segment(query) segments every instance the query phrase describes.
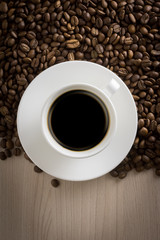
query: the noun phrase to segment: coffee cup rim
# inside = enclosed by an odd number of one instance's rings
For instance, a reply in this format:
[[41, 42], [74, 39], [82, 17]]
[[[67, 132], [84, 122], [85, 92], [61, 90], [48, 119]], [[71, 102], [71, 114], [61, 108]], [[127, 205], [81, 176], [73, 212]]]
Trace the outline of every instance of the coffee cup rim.
[[[45, 139], [52, 148], [53, 148], [61, 154], [68, 157], [75, 158], [85, 158], [90, 157], [98, 153], [106, 148], [112, 140], [115, 134], [117, 127], [117, 118], [115, 109], [110, 99], [105, 92], [98, 88], [90, 84], [80, 83], [73, 84], [73, 83], [62, 87], [54, 93], [50, 95], [43, 106], [41, 120], [42, 118], [41, 126], [42, 124], [42, 132]], [[56, 141], [52, 135], [48, 127], [48, 113], [50, 108], [53, 103], [58, 97], [64, 93], [73, 90], [85, 90], [90, 92], [98, 96], [102, 101], [106, 107], [109, 113], [110, 122], [109, 125], [107, 132], [103, 138], [98, 144], [91, 148], [86, 150], [77, 151], [65, 148]]]

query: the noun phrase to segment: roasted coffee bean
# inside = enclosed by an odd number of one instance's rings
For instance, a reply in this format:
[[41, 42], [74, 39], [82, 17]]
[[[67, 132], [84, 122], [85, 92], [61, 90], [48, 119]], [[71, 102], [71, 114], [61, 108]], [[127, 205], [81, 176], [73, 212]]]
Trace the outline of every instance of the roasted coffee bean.
[[148, 113], [146, 117], [151, 120], [154, 120], [155, 118], [154, 114], [150, 112], [151, 113]]
[[12, 140], [10, 139], [8, 139], [6, 143], [6, 147], [9, 149], [13, 149], [14, 148], [14, 144]]
[[144, 119], [139, 119], [138, 124], [139, 129], [140, 129], [145, 126], [143, 125], [145, 124], [144, 121]]
[[81, 61], [84, 57], [84, 53], [77, 51], [75, 54], [77, 60], [81, 59]]
[[7, 157], [10, 158], [12, 155], [12, 153], [10, 149], [5, 149], [5, 151], [4, 151]]
[[30, 162], [33, 163], [32, 161], [26, 153], [24, 153], [24, 158]]
[[71, 61], [75, 60], [74, 53], [72, 52], [70, 53], [68, 53], [68, 60]]
[[78, 20], [77, 16], [72, 16], [71, 19], [71, 23], [73, 26], [77, 26], [79, 23], [79, 18]]
[[104, 49], [102, 45], [101, 44], [97, 44], [99, 45], [96, 45], [95, 49], [98, 54], [100, 54], [104, 52]]
[[0, 154], [0, 159], [2, 160], [6, 160], [7, 157], [4, 151], [1, 151]]
[[131, 23], [128, 27], [128, 31], [132, 34], [134, 34], [136, 30], [135, 26], [132, 24]]
[[74, 49], [80, 46], [80, 42], [79, 41], [75, 39], [70, 39], [72, 40], [67, 40], [66, 43], [67, 48]]
[[144, 161], [146, 163], [150, 162], [150, 158], [148, 156], [144, 155], [142, 155], [142, 161]]
[[136, 19], [134, 15], [131, 13], [129, 13], [129, 18], [132, 23], [136, 23]]
[[157, 131], [160, 136], [160, 124], [158, 124], [157, 127]]
[[142, 158], [141, 155], [137, 155], [137, 156], [133, 158], [133, 162], [136, 163], [140, 162]]
[[51, 185], [56, 188], [60, 185], [60, 182], [56, 179], [52, 179], [51, 181]]
[[159, 56], [160, 55], [160, 51], [155, 50], [151, 50], [151, 54], [154, 56]]
[[116, 177], [119, 175], [117, 171], [115, 170], [114, 170], [110, 172], [111, 176]]
[[8, 115], [9, 113], [9, 111], [7, 107], [6, 106], [2, 106], [1, 108], [0, 106], [0, 113], [4, 116]]
[[143, 25], [148, 23], [149, 19], [149, 14], [145, 13], [144, 13], [140, 19], [141, 24]]
[[97, 30], [94, 26], [91, 30], [92, 37], [93, 36], [97, 36], [98, 34], [98, 28]]
[[21, 154], [21, 149], [19, 148], [15, 148], [13, 152], [15, 156], [20, 156]]
[[42, 173], [43, 172], [39, 167], [35, 165], [34, 167], [34, 171], [37, 173]]
[[6, 139], [2, 139], [0, 142], [0, 146], [3, 148], [6, 148], [6, 142], [7, 140]]
[[156, 106], [156, 110], [157, 114], [160, 114], [160, 104], [159, 102]]
[[157, 176], [160, 176], [160, 169], [156, 169], [155, 172]]
[[0, 4], [0, 12], [7, 13], [8, 11], [8, 7], [7, 3], [2, 1]]
[[118, 176], [121, 180], [122, 179], [126, 177], [127, 176], [127, 172], [125, 171], [121, 171]]
[[146, 27], [141, 27], [140, 30], [140, 32], [144, 35], [148, 34], [148, 31]]
[[139, 132], [140, 136], [146, 137], [148, 133], [148, 129], [146, 127], [142, 127]]
[[144, 166], [139, 166], [135, 168], [137, 172], [140, 172], [144, 170]]
[[7, 43], [9, 47], [12, 47], [15, 43], [15, 39], [14, 38], [10, 38]]
[[20, 46], [21, 51], [24, 52], [29, 52], [30, 51], [30, 47], [26, 44], [25, 43], [21, 43]]

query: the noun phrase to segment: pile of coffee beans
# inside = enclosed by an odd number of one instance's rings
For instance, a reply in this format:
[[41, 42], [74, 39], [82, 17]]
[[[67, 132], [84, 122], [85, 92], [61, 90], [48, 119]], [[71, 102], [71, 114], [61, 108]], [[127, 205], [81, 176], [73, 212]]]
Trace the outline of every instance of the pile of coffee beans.
[[0, 2], [0, 130], [1, 144], [0, 159], [3, 160], [14, 155], [19, 156], [23, 150], [17, 134], [16, 121], [17, 110], [19, 102], [25, 90], [33, 79], [41, 72], [47, 68], [55, 64], [66, 61], [81, 60], [86, 60], [100, 64], [118, 74], [130, 90], [136, 103], [138, 114], [138, 130], [136, 138], [132, 148], [125, 160], [110, 174], [115, 177], [124, 178], [131, 169], [135, 168], [137, 172], [154, 167], [157, 175], [160, 176], [160, 76], [159, 72], [160, 66], [160, 1], [152, 0], [81, 0], [32, 0], [0, 1]]

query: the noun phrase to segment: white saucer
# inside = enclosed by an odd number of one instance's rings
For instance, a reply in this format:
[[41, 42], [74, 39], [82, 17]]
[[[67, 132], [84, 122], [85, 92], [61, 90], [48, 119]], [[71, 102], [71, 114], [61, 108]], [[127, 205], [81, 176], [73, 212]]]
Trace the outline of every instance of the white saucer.
[[[49, 68], [41, 73], [33, 80], [24, 93], [19, 106], [17, 118], [17, 122], [18, 132], [23, 148], [34, 163], [47, 173], [55, 177], [66, 180], [79, 181], [92, 179], [103, 175], [109, 172], [119, 164], [125, 157], [129, 151], [135, 139], [137, 128], [137, 110], [132, 96], [129, 90], [120, 78], [115, 74], [106, 68], [94, 63], [83, 61], [73, 61], [59, 64]], [[93, 156], [86, 158], [79, 159], [75, 158], [70, 158], [61, 154], [53, 149], [48, 143], [44, 137], [41, 130], [41, 117], [42, 109], [48, 97], [53, 93], [59, 90], [63, 86], [73, 83], [73, 84], [80, 83], [91, 84], [103, 90], [111, 78], [113, 78], [119, 83], [120, 88], [112, 97], [112, 101], [117, 113], [117, 131], [112, 141], [104, 150]]]

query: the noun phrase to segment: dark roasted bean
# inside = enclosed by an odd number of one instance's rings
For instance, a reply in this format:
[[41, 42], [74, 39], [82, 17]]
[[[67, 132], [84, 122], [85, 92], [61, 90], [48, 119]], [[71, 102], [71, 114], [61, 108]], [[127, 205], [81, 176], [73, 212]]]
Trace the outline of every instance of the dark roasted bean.
[[60, 184], [60, 182], [56, 179], [52, 179], [51, 184], [53, 187], [57, 188]]
[[34, 171], [37, 173], [42, 173], [43, 172], [38, 166], [34, 166]]
[[6, 160], [7, 157], [4, 151], [1, 151], [0, 154], [0, 159], [2, 160]]

